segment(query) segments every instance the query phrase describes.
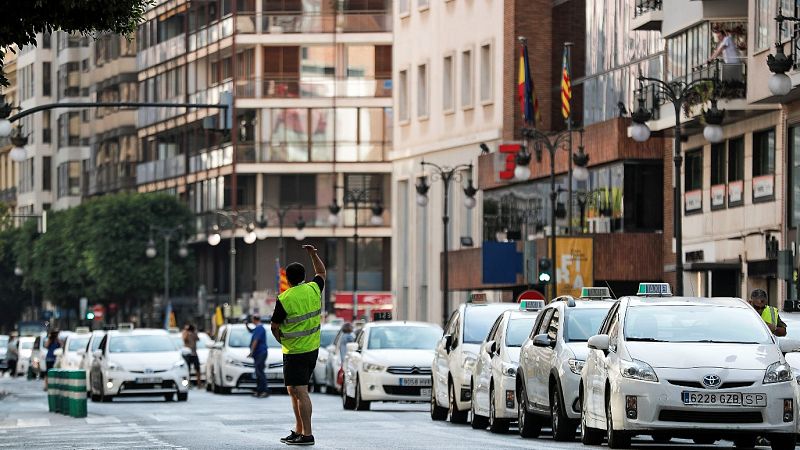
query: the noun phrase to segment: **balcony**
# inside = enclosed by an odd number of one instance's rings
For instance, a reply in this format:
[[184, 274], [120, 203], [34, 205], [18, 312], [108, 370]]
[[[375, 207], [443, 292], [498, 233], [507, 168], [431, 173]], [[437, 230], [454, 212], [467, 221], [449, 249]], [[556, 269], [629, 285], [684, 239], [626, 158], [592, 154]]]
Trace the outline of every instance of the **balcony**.
[[639, 30], [660, 31], [663, 20], [662, 0], [635, 0], [634, 16], [631, 22], [631, 28], [634, 30]]
[[97, 195], [120, 191], [126, 191], [135, 189], [136, 183], [136, 163], [132, 162], [118, 162], [120, 163], [105, 164], [87, 172], [88, 182], [84, 190], [84, 196], [88, 196]]
[[194, 103], [219, 103], [220, 101], [221, 94], [225, 92], [231, 92], [233, 87], [233, 81], [226, 81], [214, 86], [203, 89], [189, 95], [189, 102]]
[[339, 162], [383, 162], [385, 158], [385, 153], [391, 150], [391, 143], [383, 142], [363, 142], [359, 143], [349, 142], [315, 142], [297, 141], [295, 142], [244, 143], [237, 144], [237, 163], [272, 163], [301, 162], [330, 162], [334, 161]]
[[139, 185], [151, 182], [177, 177], [185, 174], [185, 155], [179, 155], [163, 160], [156, 160], [138, 164], [136, 168], [136, 183]]
[[139, 51], [136, 56], [137, 60], [137, 66], [139, 70], [143, 70], [153, 66], [175, 58], [186, 53], [186, 37], [184, 33], [148, 48]]
[[234, 19], [231, 15], [221, 20], [213, 23], [201, 28], [195, 32], [189, 35], [188, 44], [189, 51], [194, 51], [200, 49], [232, 35], [234, 30]]
[[[172, 118], [185, 113], [186, 109], [182, 107], [160, 107], [156, 108], [140, 108], [137, 112], [137, 126], [141, 128], [159, 122]], [[154, 101], [173, 103], [181, 103], [185, 102], [184, 96], [177, 96], [168, 99], [156, 100]]]
[[339, 14], [329, 14], [294, 12], [267, 12], [259, 14], [240, 14], [236, 15], [235, 29], [238, 34], [299, 34], [322, 33], [367, 33], [388, 32], [392, 31], [392, 17], [390, 12], [383, 10], [375, 10], [373, 11], [346, 11]]
[[390, 77], [372, 78], [349, 78], [345, 79], [323, 78], [302, 78], [298, 77], [288, 78], [269, 78], [256, 77], [245, 80], [237, 81], [236, 92], [237, 97], [252, 98], [331, 98], [335, 97], [348, 98], [392, 98], [392, 81]]
[[232, 164], [233, 147], [230, 145], [227, 146], [203, 152], [189, 158], [189, 172], [191, 173], [220, 167]]

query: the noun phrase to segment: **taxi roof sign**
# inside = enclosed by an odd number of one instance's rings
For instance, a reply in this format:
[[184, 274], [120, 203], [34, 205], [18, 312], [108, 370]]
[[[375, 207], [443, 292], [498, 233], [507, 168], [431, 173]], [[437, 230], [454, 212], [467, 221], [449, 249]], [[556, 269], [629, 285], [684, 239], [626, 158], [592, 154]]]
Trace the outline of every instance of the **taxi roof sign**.
[[545, 302], [542, 300], [537, 300], [528, 299], [524, 300], [521, 300], [519, 310], [522, 311], [537, 311], [543, 309], [545, 306]]
[[486, 293], [482, 292], [478, 293], [472, 293], [469, 298], [468, 303], [477, 304], [483, 304], [487, 303], [487, 297]]
[[637, 294], [639, 296], [670, 296], [672, 295], [669, 283], [640, 283], [639, 288]]
[[599, 299], [608, 299], [612, 298], [609, 288], [605, 287], [582, 287], [580, 298]]

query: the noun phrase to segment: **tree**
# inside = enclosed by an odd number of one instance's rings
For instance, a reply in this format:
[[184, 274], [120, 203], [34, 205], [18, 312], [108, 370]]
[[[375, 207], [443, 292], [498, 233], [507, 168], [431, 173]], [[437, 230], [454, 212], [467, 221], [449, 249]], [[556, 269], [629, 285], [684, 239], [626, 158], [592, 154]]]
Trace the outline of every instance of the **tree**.
[[22, 279], [14, 273], [17, 263], [15, 254], [13, 249], [15, 241], [20, 237], [21, 230], [8, 228], [0, 230], [0, 286], [3, 286], [0, 290], [0, 330], [10, 331], [21, 315], [23, 309], [30, 297], [29, 293], [22, 289]]
[[[6, 0], [3, 5], [4, 13], [0, 18], [0, 61], [4, 55], [5, 49], [15, 44], [20, 48], [25, 45], [36, 45], [36, 33], [58, 30], [79, 33], [86, 35], [103, 32], [131, 35], [143, 20], [146, 9], [156, 2], [153, 0]], [[0, 86], [8, 86], [8, 81], [4, 73], [0, 73]], [[2, 62], [0, 62], [0, 72], [2, 71]]]

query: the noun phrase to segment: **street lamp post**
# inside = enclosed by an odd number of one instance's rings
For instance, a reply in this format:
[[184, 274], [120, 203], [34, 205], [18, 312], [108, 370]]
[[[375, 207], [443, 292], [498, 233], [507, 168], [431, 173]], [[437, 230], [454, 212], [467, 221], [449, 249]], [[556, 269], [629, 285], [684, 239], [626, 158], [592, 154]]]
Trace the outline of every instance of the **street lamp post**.
[[164, 301], [167, 305], [170, 302], [169, 297], [170, 273], [170, 264], [169, 253], [170, 241], [174, 239], [180, 239], [178, 254], [182, 259], [189, 255], [185, 240], [183, 238], [184, 225], [178, 225], [174, 227], [163, 227], [150, 225], [150, 236], [145, 253], [148, 258], [154, 258], [158, 255], [153, 237], [154, 233], [160, 235], [164, 241]]
[[[343, 200], [344, 205], [351, 203], [355, 211], [354, 230], [353, 238], [354, 240], [354, 259], [353, 282], [353, 320], [356, 320], [358, 316], [358, 250], [358, 241], [359, 237], [358, 232], [359, 221], [358, 213], [361, 208], [372, 202], [371, 208], [373, 215], [370, 220], [370, 223], [375, 226], [379, 226], [383, 224], [383, 219], [382, 215], [384, 210], [381, 199], [373, 200], [372, 192], [377, 192], [379, 197], [381, 191], [377, 188], [352, 188], [348, 189], [340, 186], [334, 186], [335, 189], [340, 189], [344, 191]], [[340, 223], [339, 216], [342, 207], [338, 205], [335, 198], [333, 202], [329, 207], [330, 216], [329, 221], [332, 226], [336, 226]]]
[[[267, 233], [266, 229], [268, 225], [268, 221], [264, 215], [263, 211], [267, 209], [273, 211], [276, 215], [278, 219], [279, 233], [278, 252], [279, 260], [287, 261], [286, 251], [284, 243], [284, 235], [283, 233], [286, 214], [291, 210], [296, 208], [299, 209], [299, 206], [294, 205], [281, 207], [267, 204], [266, 203], [262, 205], [262, 212], [259, 220], [257, 223], [258, 227], [255, 232], [258, 239], [262, 240], [267, 237]], [[303, 240], [302, 230], [305, 226], [305, 222], [302, 219], [297, 221], [296, 225], [300, 233], [298, 233], [298, 240]]]
[[675, 262], [676, 278], [675, 294], [679, 296], [683, 295], [683, 266], [682, 233], [681, 190], [682, 148], [682, 135], [681, 110], [688, 102], [690, 97], [696, 94], [696, 90], [700, 85], [711, 83], [712, 87], [711, 107], [703, 112], [706, 125], [703, 133], [705, 138], [712, 143], [721, 142], [724, 136], [721, 126], [724, 116], [724, 111], [717, 109], [717, 88], [719, 81], [719, 65], [717, 60], [713, 77], [701, 77], [688, 82], [677, 79], [668, 82], [652, 77], [645, 77], [640, 73], [638, 77], [639, 85], [638, 109], [631, 116], [633, 123], [631, 130], [631, 137], [638, 142], [646, 142], [650, 136], [650, 130], [646, 123], [652, 118], [652, 113], [645, 108], [644, 85], [648, 81], [658, 91], [658, 98], [662, 98], [672, 103], [674, 110], [675, 123], [674, 140], [674, 157], [673, 214], [676, 258]]
[[475, 196], [477, 192], [472, 180], [472, 163], [458, 165], [454, 167], [442, 166], [422, 160], [421, 163], [423, 174], [418, 180], [416, 187], [417, 194], [417, 203], [420, 207], [424, 207], [428, 204], [427, 193], [431, 186], [428, 182], [424, 172], [426, 167], [432, 168], [431, 181], [441, 180], [443, 187], [443, 209], [442, 213], [443, 233], [442, 289], [443, 305], [443, 325], [448, 321], [450, 305], [449, 298], [449, 245], [448, 226], [449, 222], [448, 209], [450, 185], [452, 181], [460, 182], [462, 178], [461, 170], [469, 170], [467, 185], [462, 189], [465, 194], [464, 205], [467, 209], [473, 209], [476, 204]]
[[[229, 253], [230, 259], [230, 270], [229, 274], [230, 282], [230, 304], [232, 308], [236, 301], [236, 271], [235, 267], [236, 261], [236, 231], [238, 226], [244, 227], [247, 231], [245, 238], [245, 243], [250, 244], [256, 241], [255, 225], [244, 220], [236, 210], [228, 211], [216, 210], [215, 214], [223, 217], [229, 221], [231, 226], [230, 249]], [[212, 228], [213, 233], [208, 236], [208, 243], [212, 246], [218, 245], [221, 241], [220, 231], [219, 226], [215, 224]]]

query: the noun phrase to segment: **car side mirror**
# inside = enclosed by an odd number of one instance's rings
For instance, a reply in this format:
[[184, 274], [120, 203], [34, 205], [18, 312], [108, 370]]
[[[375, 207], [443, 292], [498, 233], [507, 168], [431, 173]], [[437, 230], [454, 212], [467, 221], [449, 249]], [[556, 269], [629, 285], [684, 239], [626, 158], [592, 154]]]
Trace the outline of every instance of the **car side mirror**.
[[785, 354], [791, 352], [800, 351], [800, 341], [794, 339], [779, 337], [777, 339], [779, 347], [781, 352]]
[[347, 352], [358, 352], [360, 351], [359, 344], [355, 342], [351, 342], [346, 344], [346, 348]]
[[588, 348], [592, 349], [604, 351], [608, 351], [609, 349], [610, 340], [609, 335], [605, 334], [601, 334], [590, 337], [588, 340]]
[[556, 343], [555, 340], [550, 339], [547, 334], [539, 334], [535, 335], [532, 341], [534, 346], [541, 347], [545, 347], [554, 348]]
[[449, 335], [444, 335], [444, 344], [445, 350], [449, 353], [452, 347], [453, 339], [452, 335], [447, 334]]

